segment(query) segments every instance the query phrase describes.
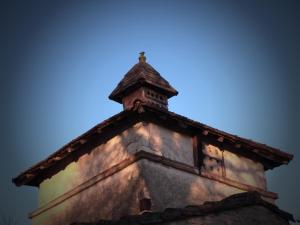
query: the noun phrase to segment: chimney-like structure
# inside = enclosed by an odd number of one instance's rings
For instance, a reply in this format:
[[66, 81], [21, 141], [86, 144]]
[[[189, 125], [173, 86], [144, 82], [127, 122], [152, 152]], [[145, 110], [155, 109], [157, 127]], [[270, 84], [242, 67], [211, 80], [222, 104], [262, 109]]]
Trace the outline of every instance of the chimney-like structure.
[[110, 95], [109, 98], [110, 99], [123, 104], [123, 108], [126, 110], [130, 109], [137, 104], [141, 103], [149, 105], [163, 109], [168, 109], [168, 99], [178, 94], [177, 90], [176, 90], [150, 65], [146, 62], [146, 58], [144, 52], [140, 52], [139, 62], [132, 67], [125, 75], [124, 77]]

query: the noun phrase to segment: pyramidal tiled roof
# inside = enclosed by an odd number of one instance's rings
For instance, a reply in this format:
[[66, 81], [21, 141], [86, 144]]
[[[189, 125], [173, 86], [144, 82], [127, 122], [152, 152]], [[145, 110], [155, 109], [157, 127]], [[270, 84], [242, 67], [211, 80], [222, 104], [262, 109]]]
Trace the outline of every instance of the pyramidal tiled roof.
[[133, 91], [142, 86], [149, 87], [165, 95], [169, 98], [173, 96], [178, 94], [177, 90], [172, 87], [167, 80], [164, 79], [152, 66], [145, 62], [145, 60], [141, 60], [136, 64], [126, 73], [124, 77], [117, 86], [112, 92], [109, 97], [109, 99], [122, 103], [122, 98], [127, 94]]

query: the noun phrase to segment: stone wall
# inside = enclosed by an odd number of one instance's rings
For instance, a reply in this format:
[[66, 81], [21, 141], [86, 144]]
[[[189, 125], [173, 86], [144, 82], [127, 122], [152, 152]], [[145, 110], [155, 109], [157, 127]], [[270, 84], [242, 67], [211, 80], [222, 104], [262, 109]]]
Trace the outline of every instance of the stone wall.
[[49, 179], [44, 180], [40, 185], [39, 190], [39, 206], [41, 206], [79, 185], [92, 177], [106, 170], [119, 163], [130, 156], [141, 150], [160, 155], [193, 166], [192, 143], [191, 138], [158, 126], [153, 124], [139, 123], [92, 150], [90, 154], [86, 154], [79, 158], [79, 160], [70, 164], [64, 169]]
[[93, 182], [88, 182], [83, 184], [79, 190], [77, 187], [76, 191], [67, 193], [61, 196], [53, 202], [50, 203], [31, 214], [33, 225], [65, 225], [77, 221], [84, 221], [88, 222], [103, 219], [108, 219], [119, 218], [126, 215], [135, 214], [139, 214], [139, 193], [145, 189], [144, 182], [140, 174], [139, 162], [130, 165], [122, 170], [106, 178], [100, 179], [94, 179]]
[[[151, 198], [152, 209], [160, 211], [168, 207], [184, 207], [191, 204], [200, 204], [206, 201], [215, 201], [220, 200], [227, 196], [245, 191], [245, 190], [200, 175], [194, 164], [193, 147], [193, 138], [170, 130], [151, 123], [144, 123], [140, 122], [106, 142], [98, 146], [82, 156], [75, 162], [70, 163], [66, 168], [50, 178], [42, 182], [39, 187], [39, 208], [30, 214], [34, 225], [63, 225], [79, 219], [94, 221], [98, 219], [113, 219], [130, 214], [136, 214], [140, 213], [139, 200], [141, 195]], [[224, 159], [226, 177], [265, 189], [264, 171], [261, 165], [243, 157], [239, 157], [225, 150], [220, 158], [220, 149], [208, 144], [203, 150], [205, 154], [203, 170], [212, 167], [210, 158]], [[198, 172], [193, 173], [146, 159], [141, 159], [137, 161], [130, 161], [140, 151], [146, 152], [186, 167]], [[217, 168], [206, 172], [225, 177]], [[129, 161], [124, 166], [124, 161]]]
[[169, 159], [191, 166], [194, 166], [193, 153], [193, 146], [192, 137], [187, 136], [170, 130], [151, 123], [147, 125], [149, 135], [149, 148], [157, 154]]
[[201, 176], [176, 169], [143, 159], [141, 165], [141, 176], [143, 176], [145, 183], [149, 190], [152, 203], [152, 211], [162, 211], [166, 208], [181, 208], [190, 205], [197, 205], [202, 204], [206, 201], [218, 201], [230, 195], [243, 192], [242, 190]]
[[141, 147], [146, 144], [144, 136], [146, 136], [145, 130], [141, 122], [131, 128], [123, 132], [119, 135], [100, 145], [91, 151], [90, 154], [85, 154], [78, 159], [78, 161], [71, 163], [64, 169], [49, 179], [44, 180], [40, 185], [39, 190], [39, 206], [41, 206], [76, 187], [92, 177], [119, 163], [123, 160], [127, 158], [135, 152], [139, 145]]

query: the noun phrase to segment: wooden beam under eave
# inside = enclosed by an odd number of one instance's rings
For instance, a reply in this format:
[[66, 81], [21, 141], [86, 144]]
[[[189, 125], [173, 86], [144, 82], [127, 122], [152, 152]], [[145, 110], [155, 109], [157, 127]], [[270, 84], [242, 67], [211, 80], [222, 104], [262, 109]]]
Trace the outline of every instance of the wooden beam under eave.
[[186, 129], [188, 127], [185, 123], [179, 122], [178, 124], [181, 128]]
[[103, 130], [102, 128], [97, 128], [96, 133], [101, 134]]
[[209, 132], [208, 130], [204, 130], [203, 132], [202, 130], [202, 134], [205, 136], [206, 136], [210, 133]]
[[46, 168], [47, 167], [42, 165], [38, 167], [40, 168], [38, 169], [42, 170]]
[[81, 144], [83, 144], [87, 142], [88, 141], [84, 139], [80, 139], [79, 142]]
[[75, 149], [76, 148], [77, 148], [83, 144], [85, 142], [81, 141], [81, 139], [79, 140], [74, 141], [71, 145], [71, 147]]
[[224, 141], [224, 137], [222, 136], [221, 136], [217, 139], [219, 142], [223, 142]]
[[34, 177], [34, 175], [30, 173], [26, 173], [25, 175], [26, 179], [30, 179], [30, 178]]
[[62, 157], [58, 156], [57, 156], [53, 158], [54, 161], [58, 161], [62, 159]]
[[241, 148], [242, 145], [240, 143], [236, 143], [235, 146], [235, 148]]

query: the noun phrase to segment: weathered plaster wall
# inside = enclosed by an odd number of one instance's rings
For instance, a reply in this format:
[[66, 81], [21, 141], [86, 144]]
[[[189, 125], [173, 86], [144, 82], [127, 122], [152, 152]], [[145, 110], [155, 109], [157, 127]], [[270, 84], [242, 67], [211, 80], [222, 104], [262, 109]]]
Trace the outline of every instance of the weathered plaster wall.
[[142, 160], [140, 165], [141, 167], [141, 173], [150, 192], [150, 196], [152, 201], [154, 211], [162, 211], [168, 207], [181, 208], [190, 205], [198, 205], [202, 204], [206, 201], [217, 201], [233, 194], [244, 192], [243, 190], [200, 176], [182, 171], [147, 160]]
[[186, 164], [194, 167], [193, 152], [193, 147], [192, 138], [188, 136], [181, 134], [159, 126], [151, 123], [147, 127], [149, 134], [149, 147], [159, 155], [161, 155], [166, 158]]
[[39, 207], [77, 186], [90, 178], [117, 164], [131, 155], [139, 148], [143, 148], [144, 145], [147, 145], [147, 138], [146, 140], [147, 132], [142, 123], [139, 123], [108, 141], [92, 150], [90, 154], [86, 154], [79, 158], [79, 160], [70, 164], [64, 169], [49, 179], [42, 182], [39, 189]]
[[266, 190], [266, 183], [265, 172], [262, 164], [249, 159], [242, 156], [237, 155], [225, 149], [223, 150], [213, 145], [209, 144], [203, 143], [203, 151], [204, 155], [203, 164], [201, 170], [216, 175], [228, 178], [228, 179], [236, 181], [241, 183], [250, 185]]
[[241, 156], [239, 156], [230, 152], [226, 150], [224, 152], [224, 157], [225, 161], [224, 161], [226, 172], [226, 177], [233, 180], [238, 181], [242, 183], [251, 185], [262, 189], [265, 190], [267, 189], [266, 184], [265, 172], [262, 164]]
[[140, 150], [141, 150], [164, 156], [165, 157], [191, 165], [193, 165], [192, 144], [191, 138], [158, 126], [153, 124], [143, 123], [139, 123], [113, 138], [107, 142], [97, 147], [88, 154], [83, 155], [78, 161], [70, 164], [64, 169], [49, 179], [45, 180], [40, 184], [39, 197], [39, 206], [41, 206], [61, 195], [84, 182], [90, 178], [117, 164]]
[[33, 225], [66, 225], [72, 223], [70, 222], [83, 221], [88, 222], [103, 219], [119, 218], [126, 215], [139, 213], [139, 206], [138, 197], [140, 192], [145, 189], [144, 186], [144, 182], [140, 175], [140, 170], [139, 163], [134, 163], [122, 170], [82, 191], [38, 215], [34, 216], [32, 219]]

